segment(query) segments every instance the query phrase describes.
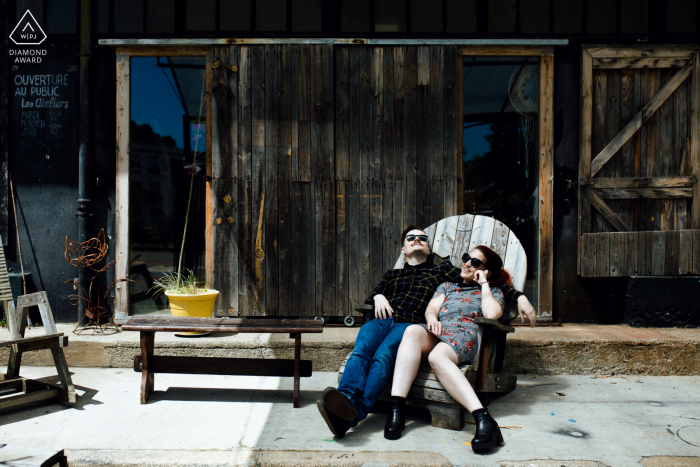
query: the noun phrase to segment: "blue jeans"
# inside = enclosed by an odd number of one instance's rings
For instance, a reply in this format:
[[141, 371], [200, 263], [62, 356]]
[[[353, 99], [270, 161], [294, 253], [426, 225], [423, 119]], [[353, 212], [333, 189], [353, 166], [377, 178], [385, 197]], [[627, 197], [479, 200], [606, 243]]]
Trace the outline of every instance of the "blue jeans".
[[395, 323], [392, 317], [384, 319], [374, 319], [361, 326], [353, 351], [347, 363], [339, 385], [338, 390], [348, 397], [358, 411], [358, 417], [349, 423], [351, 427], [355, 426], [366, 417], [368, 413], [383, 391], [393, 371], [397, 353], [404, 331], [412, 323]]

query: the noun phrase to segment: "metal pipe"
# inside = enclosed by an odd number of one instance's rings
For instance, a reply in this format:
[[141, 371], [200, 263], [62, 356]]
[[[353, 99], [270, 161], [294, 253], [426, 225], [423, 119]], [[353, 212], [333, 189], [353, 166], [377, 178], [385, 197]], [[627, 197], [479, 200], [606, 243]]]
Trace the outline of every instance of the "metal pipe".
[[[79, 181], [77, 205], [78, 229], [78, 241], [81, 243], [87, 240], [87, 219], [92, 215], [90, 207], [91, 202], [88, 196], [87, 181], [89, 162], [90, 139], [89, 74], [89, 61], [91, 54], [91, 0], [81, 0], [80, 50], [80, 91], [79, 132], [80, 143], [79, 150]], [[83, 286], [88, 283], [86, 268], [80, 267], [78, 273], [78, 281]], [[83, 319], [85, 312], [84, 300], [78, 300], [78, 323]]]

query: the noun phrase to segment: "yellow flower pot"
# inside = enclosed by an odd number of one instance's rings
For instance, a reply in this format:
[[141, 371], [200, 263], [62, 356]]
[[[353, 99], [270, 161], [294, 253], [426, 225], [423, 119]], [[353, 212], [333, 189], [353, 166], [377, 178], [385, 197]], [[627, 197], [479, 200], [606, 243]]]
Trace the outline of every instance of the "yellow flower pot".
[[[216, 299], [219, 293], [217, 290], [207, 289], [203, 292], [198, 294], [182, 294], [166, 291], [165, 294], [168, 298], [172, 316], [187, 317], [212, 317]], [[209, 333], [188, 332], [184, 332], [179, 334], [194, 335], [208, 334]]]

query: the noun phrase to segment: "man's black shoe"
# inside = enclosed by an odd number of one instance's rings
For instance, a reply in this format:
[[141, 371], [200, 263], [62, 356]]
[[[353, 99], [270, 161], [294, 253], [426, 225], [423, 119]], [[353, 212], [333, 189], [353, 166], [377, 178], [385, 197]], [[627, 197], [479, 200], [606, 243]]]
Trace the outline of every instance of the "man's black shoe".
[[335, 388], [329, 387], [323, 391], [322, 398], [324, 405], [327, 410], [349, 422], [355, 419], [359, 415], [356, 409], [349, 399], [341, 392]]
[[318, 409], [328, 426], [332, 433], [338, 438], [343, 438], [349, 428], [349, 422], [345, 420], [339, 416], [327, 410], [322, 399], [317, 400], [317, 405]]

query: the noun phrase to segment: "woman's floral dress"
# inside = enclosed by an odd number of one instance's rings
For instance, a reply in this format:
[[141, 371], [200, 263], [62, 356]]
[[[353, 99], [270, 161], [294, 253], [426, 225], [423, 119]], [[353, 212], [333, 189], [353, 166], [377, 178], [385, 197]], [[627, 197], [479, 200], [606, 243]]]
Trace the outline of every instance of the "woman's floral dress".
[[[481, 306], [481, 285], [469, 285], [462, 283], [443, 283], [436, 289], [436, 294], [446, 295], [446, 299], [439, 310], [438, 319], [442, 324], [443, 329], [442, 333], [438, 338], [451, 346], [457, 355], [459, 364], [470, 363], [475, 359], [478, 346], [478, 327], [474, 322], [474, 318], [482, 317]], [[504, 299], [502, 291], [497, 287], [492, 287], [491, 291], [494, 298], [504, 310]], [[426, 330], [428, 325], [422, 325]]]

